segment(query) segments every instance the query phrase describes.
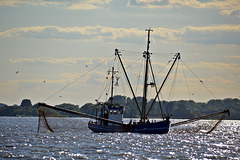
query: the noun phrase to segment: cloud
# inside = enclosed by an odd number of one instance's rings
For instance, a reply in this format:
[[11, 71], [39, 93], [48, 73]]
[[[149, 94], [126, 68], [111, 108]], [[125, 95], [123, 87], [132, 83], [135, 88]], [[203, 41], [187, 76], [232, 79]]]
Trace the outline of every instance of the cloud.
[[216, 9], [220, 10], [220, 13], [224, 15], [236, 15], [240, 17], [240, 1], [238, 0], [210, 0], [206, 1], [196, 0], [129, 0], [128, 2], [128, 6], [131, 7], [142, 7], [151, 9], [160, 8], [170, 8], [168, 9], [174, 8], [187, 7], [192, 8], [196, 8], [198, 9], [203, 8], [201, 9], [207, 8]]
[[68, 9], [81, 10], [97, 9], [99, 9], [104, 8], [102, 7], [106, 4], [108, 4], [113, 0], [83, 0], [85, 1], [80, 1], [72, 4], [68, 7], [67, 7]]
[[47, 57], [40, 57], [38, 58], [34, 58], [16, 59], [12, 59], [8, 60], [12, 63], [16, 63], [35, 64], [47, 64], [62, 65], [66, 65], [87, 64], [93, 64], [97, 62], [98, 63], [104, 60], [103, 58], [97, 57], [89, 58], [81, 57], [73, 58], [71, 57], [59, 59], [55, 58]]
[[211, 62], [213, 63], [209, 62], [198, 62], [200, 63], [193, 64], [189, 64], [190, 68], [205, 69], [207, 69], [209, 72], [210, 68], [212, 70], [224, 72], [223, 71], [231, 72], [229, 71], [235, 71], [239, 72], [240, 70], [240, 64], [236, 63], [229, 63]]
[[56, 4], [63, 3], [63, 1], [60, 1], [60, 2], [52, 0], [53, 1], [49, 0], [3, 0], [3, 1], [1, 0], [0, 2], [0, 6], [16, 7], [17, 7], [21, 4], [37, 5], [46, 6]]
[[18, 7], [21, 4], [35, 5], [46, 6], [58, 5], [68, 9], [81, 10], [86, 10], [99, 9], [104, 8], [105, 3], [106, 4], [108, 4], [113, 0], [3, 0], [5, 1], [0, 1], [0, 6]]
[[203, 67], [201, 68], [212, 69], [220, 71], [224, 70], [231, 71], [240, 71], [240, 64], [234, 63], [212, 63], [202, 62], [199, 64]]
[[184, 35], [180, 38], [182, 38], [184, 42], [189, 43], [210, 44], [234, 44], [239, 45], [240, 43], [237, 41], [239, 41], [240, 31], [240, 25], [219, 25], [215, 26], [209, 26], [199, 27], [187, 26], [179, 30], [183, 31], [179, 33]]
[[[124, 42], [133, 42], [137, 43], [139, 38], [145, 37], [147, 35], [144, 31], [137, 28], [118, 28], [99, 26], [75, 27], [69, 27], [47, 26], [34, 26], [32, 27], [14, 28], [0, 32], [0, 37], [16, 37], [27, 38], [50, 39], [54, 39], [77, 40], [94, 41], [114, 42], [122, 42], [124, 38]], [[154, 32], [152, 35], [153, 42], [156, 40], [163, 40], [180, 42], [187, 43], [210, 44], [232, 44], [239, 45], [240, 43], [239, 39], [240, 35], [240, 24], [238, 25], [228, 25], [206, 26], [200, 27], [188, 26], [181, 28], [177, 29], [161, 28], [153, 28]]]
[[240, 25], [218, 25], [216, 26], [205, 26], [201, 27], [187, 26], [178, 29], [158, 28], [153, 28], [154, 32], [153, 37], [157, 39], [165, 39], [169, 41], [175, 41], [187, 43], [206, 44], [232, 44], [239, 45], [240, 27]]
[[144, 35], [144, 32], [135, 28], [129, 28], [131, 29], [123, 28], [116, 28], [99, 26], [77, 27], [64, 27], [66, 28], [55, 26], [34, 26], [34, 27], [12, 28], [12, 29], [1, 32], [0, 31], [0, 36], [7, 37], [19, 37], [40, 38], [61, 39], [71, 39], [75, 40], [75, 39], [79, 40], [84, 39], [84, 40], [105, 41], [110, 41], [125, 37], [137, 36]]
[[232, 55], [230, 56], [225, 56], [223, 57], [229, 58], [233, 58], [234, 59], [239, 58], [240, 60], [240, 55]]

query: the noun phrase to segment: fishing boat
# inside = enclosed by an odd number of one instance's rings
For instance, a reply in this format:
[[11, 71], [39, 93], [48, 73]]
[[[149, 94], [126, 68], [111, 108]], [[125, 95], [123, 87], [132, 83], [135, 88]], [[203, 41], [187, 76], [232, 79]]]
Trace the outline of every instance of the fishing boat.
[[[151, 82], [151, 84], [148, 82], [150, 69], [151, 69], [151, 59], [150, 61], [151, 54], [149, 51], [151, 29], [147, 29], [148, 34], [147, 45], [147, 50], [142, 54], [145, 59], [145, 71], [144, 76], [143, 91], [142, 104], [141, 109], [133, 90], [133, 88], [130, 81], [125, 68], [121, 59], [118, 49], [115, 49], [115, 55], [119, 60], [123, 70], [129, 86], [135, 101], [135, 105], [138, 109], [141, 116], [138, 122], [134, 122], [130, 121], [127, 125], [123, 123], [123, 116], [124, 106], [119, 105], [113, 103], [113, 99], [114, 75], [115, 72], [113, 67], [111, 71], [112, 75], [111, 81], [112, 79], [110, 103], [101, 103], [101, 109], [96, 113], [98, 113], [97, 117], [100, 117], [118, 122], [120, 124], [112, 123], [107, 121], [99, 120], [93, 121], [89, 121], [88, 125], [89, 129], [95, 132], [129, 132], [157, 134], [163, 134], [168, 133], [170, 125], [169, 116], [163, 117], [163, 120], [156, 122], [150, 122], [148, 115], [152, 107], [147, 111], [147, 95], [149, 86], [155, 86], [156, 82]], [[166, 80], [170, 72], [176, 61], [176, 60], [180, 58], [180, 54], [178, 53], [175, 58], [175, 60], [170, 69], [168, 74], [165, 79]], [[157, 94], [152, 104], [154, 104], [161, 90], [160, 88]]]
[[[168, 113], [164, 113], [159, 102], [161, 114], [162, 119], [155, 121], [150, 121], [149, 114], [151, 110], [157, 101], [159, 101], [159, 95], [169, 76], [177, 60], [181, 58], [179, 53], [175, 53], [171, 66], [161, 84], [160, 87], [157, 87], [155, 77], [153, 71], [151, 59], [152, 54], [149, 50], [150, 44], [150, 35], [153, 30], [149, 29], [146, 29], [147, 33], [147, 46], [146, 51], [143, 52], [144, 62], [145, 60], [144, 72], [143, 91], [141, 99], [141, 103], [139, 103], [139, 98], [138, 100], [134, 91], [129, 77], [122, 60], [121, 55], [118, 49], [115, 49], [115, 56], [119, 61], [128, 85], [134, 100], [135, 104], [140, 116], [138, 121], [134, 121], [130, 120], [127, 124], [123, 122], [123, 115], [125, 110], [124, 106], [114, 102], [114, 77], [117, 72], [113, 66], [108, 72], [111, 76], [111, 91], [110, 98], [105, 102], [97, 102], [96, 115], [92, 115], [60, 108], [55, 106], [51, 106], [44, 103], [39, 103], [39, 108], [44, 107], [50, 108], [88, 118], [93, 119], [88, 122], [88, 128], [92, 131], [97, 133], [116, 132], [131, 132], [135, 133], [156, 134], [165, 134], [169, 132], [170, 126], [175, 126], [179, 125], [184, 124], [198, 120], [202, 118], [209, 118], [210, 116], [214, 116], [222, 114], [222, 120], [226, 114], [230, 114], [228, 110], [224, 110], [224, 111], [202, 117], [194, 118], [180, 123], [170, 124], [170, 117]], [[150, 105], [147, 100], [148, 96], [148, 89], [150, 86], [155, 88], [155, 95]], [[151, 77], [152, 82], [149, 81]]]

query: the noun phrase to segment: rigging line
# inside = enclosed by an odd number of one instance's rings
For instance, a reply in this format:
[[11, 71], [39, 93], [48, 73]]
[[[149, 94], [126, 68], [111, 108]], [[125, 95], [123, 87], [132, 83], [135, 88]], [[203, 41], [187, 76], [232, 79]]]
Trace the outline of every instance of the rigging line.
[[[105, 78], [105, 80], [103, 84], [102, 88], [100, 92], [100, 94], [97, 100], [101, 100], [100, 99], [102, 96], [104, 92], [105, 91], [106, 91], [108, 86], [109, 86], [110, 81], [109, 80], [108, 73], [106, 73]], [[112, 61], [114, 62], [110, 62], [113, 64], [109, 65], [111, 63], [108, 64], [108, 68], [111, 68], [113, 65], [116, 59], [116, 56], [114, 60]], [[106, 94], [105, 95], [106, 97]]]
[[[142, 52], [138, 51], [135, 51], [126, 50], [122, 51], [128, 54], [125, 55], [129, 56], [134, 56], [137, 55], [135, 56], [140, 55], [138, 54]], [[130, 54], [131, 55], [129, 55], [129, 54]]]
[[[100, 95], [98, 99], [96, 100], [98, 100], [104, 95], [106, 96], [105, 98], [105, 102], [107, 98], [106, 94], [107, 93], [110, 91], [108, 90], [107, 90], [109, 85], [111, 82], [110, 80], [109, 82], [109, 78], [106, 83], [105, 81], [102, 91], [101, 90]], [[107, 92], [104, 94], [103, 94], [104, 92], [105, 91]]]
[[159, 100], [161, 104], [162, 107], [163, 105], [162, 109], [164, 107], [165, 110], [167, 114], [167, 116], [169, 116], [169, 112], [166, 104], [164, 104], [168, 101], [165, 101], [162, 93], [160, 92], [159, 94], [162, 100], [161, 102], [159, 98]]
[[80, 79], [86, 75], [90, 72], [98, 67], [107, 61], [114, 56], [111, 56], [107, 58], [101, 62], [91, 69], [84, 73], [76, 79], [71, 82], [56, 92], [47, 98], [43, 101], [41, 102], [43, 103], [51, 98], [62, 91], [63, 90], [65, 89]]
[[167, 114], [167, 116], [170, 116], [169, 111], [169, 109], [167, 103], [166, 105], [167, 101], [164, 101], [164, 98], [161, 92], [160, 95], [163, 100], [162, 99], [161, 103], [165, 110]]
[[[134, 91], [135, 95], [139, 95], [142, 91], [144, 89], [141, 89], [141, 90], [137, 92], [137, 87], [136, 89], [135, 93]], [[124, 91], [126, 96], [126, 89], [124, 88], [124, 84], [123, 86], [123, 93]], [[122, 76], [120, 77], [124, 77], [126, 81], [126, 83], [128, 83], [127, 80], [128, 81], [126, 77], [126, 76]], [[123, 79], [121, 79], [121, 82], [123, 82]], [[138, 83], [137, 85], [138, 87], [139, 81]], [[138, 78], [139, 79], [140, 79], [140, 77]], [[124, 73], [122, 74], [124, 75]], [[140, 80], [138, 80], [140, 81], [142, 80]], [[121, 73], [122, 73], [122, 72], [121, 71]]]
[[[153, 69], [150, 58], [149, 61], [149, 63], [152, 76], [154, 83], [154, 85], [156, 93], [157, 93], [158, 89], [157, 90], [156, 82]], [[163, 112], [160, 99], [158, 94], [158, 98], [157, 96], [158, 100], [160, 109], [162, 117], [164, 120]], [[150, 111], [151, 110], [153, 105], [149, 108], [149, 109], [146, 115], [148, 115]]]
[[[172, 58], [171, 56], [171, 60], [168, 61], [157, 74], [154, 74], [157, 76], [161, 73], [172, 60]], [[169, 114], [168, 108], [166, 104], [165, 105], [163, 100], [162, 102], [163, 106], [164, 107], [167, 114], [168, 116]], [[162, 93], [160, 93], [161, 98], [164, 100]], [[156, 80], [155, 84], [157, 82], [158, 83], [157, 79], [154, 80]], [[169, 53], [172, 54], [174, 53]], [[160, 102], [160, 99], [159, 100]]]
[[[186, 76], [185, 71], [183, 65], [183, 63], [181, 63], [183, 74], [186, 86], [188, 94], [190, 100], [192, 100], [192, 98], [189, 90], [189, 86], [188, 85]], [[193, 107], [193, 105], [190, 105], [191, 110], [193, 111], [193, 115], [195, 115], [195, 111]], [[181, 60], [181, 62], [182, 62], [182, 61]]]
[[174, 54], [174, 55], [178, 53], [172, 53], [167, 55], [163, 55], [161, 52], [160, 54], [158, 53], [153, 52], [152, 55], [152, 60], [153, 58], [158, 60], [159, 62], [161, 58], [161, 61], [163, 61], [167, 60], [172, 59], [172, 54]]
[[138, 79], [136, 87], [135, 93], [137, 93], [137, 89], [138, 89], [139, 82], [141, 82], [141, 78], [140, 80], [142, 72], [143, 64], [144, 60], [143, 62], [144, 59], [142, 57], [142, 60], [140, 70], [138, 77]]
[[159, 101], [161, 104], [162, 108], [164, 108], [167, 114], [167, 116], [169, 116], [168, 105], [164, 104], [168, 102], [166, 101], [165, 101], [162, 93], [160, 92], [159, 94], [162, 100], [162, 102], [159, 97]]
[[[136, 60], [130, 64], [128, 64], [126, 60], [123, 58], [122, 58], [127, 65], [126, 68], [130, 68], [131, 70], [137, 78], [138, 79], [135, 93], [140, 93], [142, 90], [138, 92], [137, 91], [137, 90], [139, 83], [143, 84], [143, 83], [140, 78], [142, 77], [138, 76], [131, 67], [133, 63], [137, 62], [140, 58]], [[164, 66], [156, 75], [160, 74], [164, 69], [172, 60], [169, 60]], [[143, 62], [146, 62], [142, 60], [144, 60], [142, 57], [141, 68], [140, 66], [140, 71], [139, 75], [141, 74], [143, 66]], [[172, 54], [171, 52], [170, 54]]]
[[158, 76], [165, 68], [172, 60], [169, 60], [157, 74], [154, 75]]
[[108, 79], [109, 81], [106, 87], [105, 101], [106, 103], [108, 100], [108, 98], [111, 93], [110, 94], [111, 86], [111, 78]]
[[158, 91], [157, 94], [154, 99], [151, 105], [153, 105], [153, 104], [156, 99], [158, 95], [161, 91], [164, 85], [168, 78], [170, 73], [171, 73], [172, 69], [174, 66], [178, 58], [179, 60], [180, 58], [180, 53], [178, 53], [174, 56], [174, 58], [175, 56], [174, 61], [169, 70], [163, 81], [161, 86]]
[[[134, 71], [131, 67], [133, 64], [133, 63], [137, 62], [140, 58], [129, 64], [127, 62], [124, 58], [122, 58], [126, 64], [127, 64], [126, 69], [129, 68], [130, 68], [131, 72], [132, 70], [133, 76], [134, 74], [136, 78], [137, 76], [138, 81], [137, 85], [138, 87], [139, 83], [143, 84], [143, 83], [140, 78]], [[144, 59], [142, 58], [141, 66], [142, 66], [141, 68], [143, 68], [143, 62]], [[135, 92], [138, 96], [138, 93], [139, 93], [143, 90], [139, 91], [137, 94], [137, 92]]]
[[[123, 94], [126, 95], [126, 90], [124, 86], [123, 78], [120, 78], [121, 84], [123, 90]], [[121, 73], [120, 73], [121, 75], [123, 74]], [[123, 77], [122, 75], [121, 77]]]
[[[127, 52], [129, 54], [138, 54], [142, 52], [143, 51], [138, 51], [128, 50], [124, 50], [121, 52]], [[163, 52], [151, 52], [155, 55], [155, 53], [158, 57], [160, 54], [175, 54], [177, 53]]]
[[127, 93], [126, 95], [126, 90], [124, 86], [125, 82], [124, 84], [124, 79], [121, 77], [125, 77], [123, 72], [122, 72], [120, 63], [116, 63], [117, 67], [117, 68], [119, 75], [120, 79], [119, 77], [120, 81], [120, 84], [122, 88], [123, 95], [125, 95], [126, 97]]
[[112, 63], [111, 67], [109, 67], [110, 69], [108, 71], [108, 75], [110, 75], [110, 80], [109, 78], [110, 82], [110, 85], [107, 86], [109, 86], [106, 96], [106, 100], [104, 101], [108, 101], [110, 97], [111, 99], [111, 104], [113, 100], [113, 98], [114, 94], [113, 96], [114, 90], [113, 91], [114, 86], [113, 85], [114, 79], [116, 72], [114, 69], [115, 68], [116, 56], [115, 54], [115, 57]]
[[[186, 63], [181, 60], [183, 63], [191, 72], [199, 81], [200, 82], [201, 82], [203, 86], [207, 89], [214, 98], [217, 99], [217, 98], [213, 93], [204, 83], [198, 76], [194, 73]], [[220, 103], [224, 108], [227, 108], [223, 103], [221, 100]]]
[[[183, 74], [186, 85], [189, 97], [190, 100], [193, 100], [191, 98], [189, 89], [186, 76], [183, 66], [183, 63], [181, 63]], [[182, 62], [182, 61], [181, 60], [181, 62]]]
[[174, 96], [174, 92], [176, 83], [176, 78], [179, 64], [179, 59], [178, 61], [175, 72], [173, 79], [172, 85], [170, 91], [169, 96], [169, 100], [172, 100]]
[[116, 61], [117, 59], [116, 54], [113, 60], [111, 65], [107, 67], [111, 69], [112, 69], [113, 66], [115, 68]]
[[122, 58], [123, 60], [127, 65], [125, 69], [130, 68], [130, 69], [137, 78], [138, 76], [137, 75], [131, 67], [133, 64], [133, 63], [137, 62], [140, 58], [129, 64], [128, 63], [124, 58]]
[[98, 100], [102, 97], [103, 93], [106, 89], [107, 87], [107, 83], [109, 83], [105, 81], [103, 84], [102, 88], [100, 92], [100, 95], [97, 100]]
[[169, 53], [165, 52], [151, 52], [155, 55], [164, 54], [172, 54], [170, 55], [175, 54], [177, 53], [171, 53], [167, 52]]
[[138, 110], [141, 116], [142, 114], [142, 113], [140, 109], [139, 105], [134, 92], [130, 81], [128, 77], [127, 73], [124, 66], [119, 54], [118, 49], [115, 49], [115, 55], [119, 56], [118, 57], [118, 59], [121, 65], [123, 70], [128, 83], [131, 91], [134, 98], [135, 103], [136, 103]]
[[[100, 89], [100, 94], [98, 99], [96, 100], [100, 100], [100, 99], [102, 96], [104, 92], [105, 91], [106, 91], [108, 86], [109, 86], [110, 81], [109, 80], [108, 73], [106, 73], [105, 78], [106, 78], [104, 82], [101, 91]], [[110, 68], [110, 66], [114, 66], [113, 65], [115, 61], [116, 57], [115, 58], [111, 65], [109, 65], [108, 63], [108, 68]], [[106, 94], [105, 95], [106, 97]]]
[[182, 62], [191, 72], [200, 82], [201, 80], [190, 68], [183, 60], [181, 60]]

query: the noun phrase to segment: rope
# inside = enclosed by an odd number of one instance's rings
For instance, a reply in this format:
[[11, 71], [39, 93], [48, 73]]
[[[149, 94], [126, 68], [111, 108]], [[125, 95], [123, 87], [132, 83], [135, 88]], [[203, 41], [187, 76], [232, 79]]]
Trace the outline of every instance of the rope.
[[104, 60], [100, 63], [91, 69], [80, 76], [76, 79], [71, 82], [56, 92], [48, 97], [43, 101], [42, 102], [42, 103], [45, 102], [54, 96], [59, 93], [63, 90], [65, 89], [80, 79], [86, 75], [90, 72], [98, 67], [107, 61], [111, 58], [114, 56], [112, 56]]
[[225, 117], [225, 115], [222, 115], [219, 120], [212, 128], [212, 129], [207, 132], [207, 134], [211, 133], [220, 123], [221, 121], [222, 123], [222, 121]]
[[[104, 81], [103, 85], [102, 86], [102, 90], [101, 88], [99, 96], [97, 100], [98, 100], [102, 97], [103, 93], [105, 90], [107, 85], [105, 85], [109, 82]], [[107, 77], [106, 75], [105, 78]]]
[[127, 65], [125, 68], [125, 69], [130, 68], [130, 69], [137, 78], [138, 76], [131, 67], [134, 63], [138, 61], [140, 58], [129, 64], [128, 63], [123, 57], [122, 59]]
[[[213, 93], [204, 83], [194, 72], [190, 69], [188, 65], [181, 60], [183, 63], [190, 71], [199, 81], [200, 83], [201, 81], [201, 83], [209, 92], [216, 100], [217, 98]], [[220, 101], [220, 104], [226, 109], [228, 108]]]
[[[136, 60], [133, 62], [129, 64], [122, 56], [122, 60], [127, 64], [125, 68], [125, 69], [130, 68], [130, 69], [135, 77], [138, 79], [137, 86], [139, 85], [139, 81], [141, 84], [142, 82], [140, 79], [140, 78], [134, 71], [131, 67], [132, 65], [138, 61], [140, 61], [138, 60], [142, 58], [141, 57]], [[137, 93], [137, 87], [135, 92], [137, 96], [140, 91]], [[141, 69], [142, 67], [142, 62], [141, 64]], [[125, 76], [124, 76], [125, 78], [127, 77]], [[143, 60], [142, 61], [143, 63]]]
[[144, 59], [142, 57], [142, 60], [140, 70], [138, 77], [138, 79], [135, 92], [136, 94], [138, 89], [139, 83], [140, 81], [141, 83], [141, 79], [140, 79], [142, 72], [143, 64], [144, 60], [143, 62]]
[[177, 71], [178, 73], [179, 60], [178, 61], [175, 72], [172, 84], [169, 95], [169, 100], [173, 99], [174, 93], [176, 83]]
[[216, 116], [223, 114], [224, 116], [228, 114], [229, 114], [229, 110], [225, 110], [221, 112], [214, 113], [207, 115], [195, 118], [184, 121], [179, 122], [171, 124], [171, 127], [173, 127], [181, 125], [190, 123], [203, 119], [205, 119]]
[[181, 63], [182, 65], [181, 64], [182, 68], [183, 74], [186, 85], [189, 97], [190, 101], [191, 99], [190, 93], [189, 89], [186, 76], [183, 66], [183, 63]]

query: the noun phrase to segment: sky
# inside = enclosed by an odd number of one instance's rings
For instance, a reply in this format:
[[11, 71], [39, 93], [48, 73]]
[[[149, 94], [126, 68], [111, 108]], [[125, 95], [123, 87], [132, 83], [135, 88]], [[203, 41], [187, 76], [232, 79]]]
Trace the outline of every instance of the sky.
[[[175, 53], [180, 52], [183, 62], [187, 64], [215, 96], [211, 97], [201, 92], [196, 86], [188, 88], [190, 95], [185, 98], [197, 101], [207, 101], [214, 98], [240, 98], [240, 0], [234, 0], [0, 0], [0, 90], [0, 102], [10, 105], [21, 103], [22, 99], [31, 99], [33, 104], [40, 102], [52, 104], [70, 103], [81, 105], [89, 102], [93, 103], [99, 95], [100, 87], [106, 72], [96, 66], [107, 58], [113, 56], [115, 48], [122, 50], [122, 54], [128, 55], [128, 51], [138, 53], [140, 58], [146, 49], [146, 40], [147, 34], [144, 29], [152, 28], [150, 50], [157, 55], [161, 53]], [[175, 99], [183, 99], [181, 89]], [[188, 82], [190, 86], [192, 77], [188, 77]], [[158, 66], [163, 66], [165, 59]], [[97, 72], [92, 70], [98, 68]], [[182, 79], [185, 72], [182, 72]], [[198, 98], [193, 97], [198, 94]]]

